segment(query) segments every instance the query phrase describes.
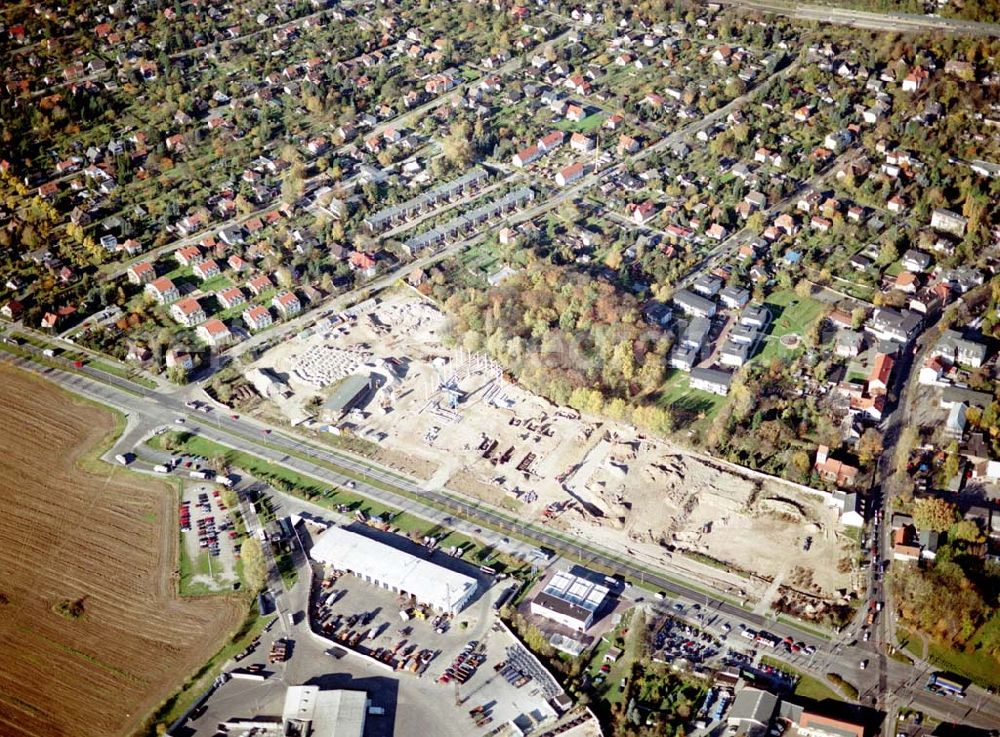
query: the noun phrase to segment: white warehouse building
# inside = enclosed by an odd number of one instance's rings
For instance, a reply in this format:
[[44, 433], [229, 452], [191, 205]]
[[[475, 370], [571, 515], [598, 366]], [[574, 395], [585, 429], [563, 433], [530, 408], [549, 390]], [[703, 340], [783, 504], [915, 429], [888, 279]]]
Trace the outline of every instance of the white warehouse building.
[[578, 632], [585, 632], [593, 622], [595, 614], [609, 594], [609, 588], [589, 580], [564, 571], [559, 571], [553, 576], [540, 593], [532, 599], [530, 606], [532, 614], [544, 617]]
[[457, 614], [467, 605], [477, 590], [476, 579], [341, 527], [331, 527], [321, 535], [311, 551], [311, 557], [316, 561], [350, 573], [362, 580], [391, 591], [412, 596], [418, 604], [426, 605], [443, 612]]

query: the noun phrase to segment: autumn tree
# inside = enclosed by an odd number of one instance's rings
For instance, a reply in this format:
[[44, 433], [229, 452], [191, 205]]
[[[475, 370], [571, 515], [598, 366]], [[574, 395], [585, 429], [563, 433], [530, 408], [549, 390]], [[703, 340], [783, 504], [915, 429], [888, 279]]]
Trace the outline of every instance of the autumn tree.
[[243, 573], [246, 585], [254, 593], [261, 591], [267, 583], [267, 568], [260, 542], [255, 538], [247, 538], [240, 547], [240, 559], [243, 565]]
[[445, 159], [457, 168], [464, 168], [473, 161], [474, 148], [470, 138], [468, 124], [463, 121], [455, 123], [446, 137], [442, 140], [442, 149]]
[[857, 453], [860, 463], [865, 467], [869, 466], [878, 459], [883, 450], [883, 436], [876, 428], [868, 428], [864, 432], [858, 442], [857, 447]]
[[957, 508], [951, 502], [935, 497], [920, 498], [914, 503], [912, 515], [915, 526], [919, 529], [925, 529], [940, 532], [948, 531], [958, 518]]

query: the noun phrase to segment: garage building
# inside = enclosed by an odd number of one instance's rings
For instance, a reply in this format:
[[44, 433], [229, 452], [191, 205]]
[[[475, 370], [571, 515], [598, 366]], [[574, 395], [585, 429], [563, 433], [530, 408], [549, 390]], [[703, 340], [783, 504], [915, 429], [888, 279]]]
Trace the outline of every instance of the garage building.
[[558, 571], [550, 580], [540, 593], [535, 596], [530, 605], [532, 614], [544, 617], [576, 631], [583, 632], [592, 624], [596, 613], [610, 593], [608, 587], [564, 571]]
[[466, 606], [477, 590], [477, 580], [473, 578], [341, 527], [332, 527], [321, 535], [311, 552], [311, 557], [316, 561], [350, 573], [367, 582], [391, 591], [412, 596], [419, 603], [441, 611], [456, 614]]

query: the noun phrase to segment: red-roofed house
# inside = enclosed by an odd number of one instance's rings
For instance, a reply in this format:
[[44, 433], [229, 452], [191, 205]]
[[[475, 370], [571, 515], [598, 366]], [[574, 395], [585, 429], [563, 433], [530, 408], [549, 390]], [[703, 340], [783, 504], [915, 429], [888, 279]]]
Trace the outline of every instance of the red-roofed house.
[[301, 303], [296, 295], [289, 291], [284, 291], [272, 297], [272, 304], [283, 317], [288, 318], [293, 316], [301, 312], [302, 307]]
[[593, 150], [595, 146], [595, 143], [593, 139], [579, 132], [576, 132], [571, 135], [570, 146], [572, 150], [580, 152], [588, 152]]
[[522, 168], [539, 159], [543, 153], [536, 145], [532, 145], [515, 153], [512, 159], [512, 165], [518, 168]]
[[648, 201], [641, 204], [630, 204], [626, 206], [626, 210], [630, 218], [638, 225], [643, 225], [654, 217], [657, 211], [656, 206], [653, 202]]
[[172, 304], [170, 310], [171, 317], [179, 323], [188, 327], [193, 327], [207, 319], [204, 311], [197, 299], [191, 298], [186, 298]]
[[555, 177], [555, 181], [558, 186], [563, 187], [580, 179], [584, 174], [584, 167], [582, 163], [577, 162], [560, 170]]
[[234, 286], [222, 290], [216, 293], [217, 300], [224, 309], [228, 309], [246, 303], [246, 298], [240, 287]]
[[544, 153], [548, 153], [563, 145], [565, 138], [565, 132], [558, 130], [550, 133], [540, 139], [537, 144], [538, 149]]
[[150, 262], [140, 262], [130, 267], [127, 272], [128, 278], [132, 284], [141, 285], [146, 284], [152, 281], [156, 278], [156, 273], [154, 268]]
[[349, 257], [349, 265], [356, 270], [369, 274], [373, 273], [376, 265], [375, 259], [368, 254], [358, 251], [353, 251]]
[[269, 310], [265, 306], [257, 305], [245, 310], [242, 314], [242, 318], [244, 322], [250, 330], [255, 331], [261, 330], [269, 326], [273, 323], [273, 319]]
[[172, 281], [166, 277], [162, 277], [146, 284], [145, 293], [150, 295], [161, 305], [168, 304], [176, 300], [180, 297], [179, 291]]
[[868, 379], [867, 389], [869, 394], [873, 396], [886, 393], [889, 385], [894, 364], [894, 360], [891, 355], [880, 353], [876, 358], [872, 369]]
[[226, 345], [232, 341], [233, 336], [231, 332], [224, 322], [216, 318], [212, 318], [197, 327], [196, 332], [199, 338], [212, 347], [220, 347]]
[[624, 153], [634, 153], [638, 151], [640, 147], [639, 141], [633, 137], [624, 134], [619, 137], [618, 150], [619, 154]]
[[858, 469], [850, 465], [828, 457], [829, 451], [828, 446], [822, 445], [818, 449], [814, 469], [823, 480], [834, 483], [838, 486], [852, 486], [858, 474]]
[[194, 265], [193, 270], [194, 274], [203, 280], [207, 280], [219, 275], [221, 271], [215, 260], [209, 259], [210, 260], [203, 261]]
[[918, 91], [924, 87], [930, 76], [928, 71], [922, 67], [917, 66], [904, 78], [902, 85], [903, 91], [913, 92]]
[[918, 378], [918, 382], [923, 385], [936, 385], [941, 378], [945, 371], [946, 367], [940, 356], [932, 356], [926, 360], [919, 372]]
[[199, 263], [205, 259], [199, 247], [193, 245], [177, 249], [174, 253], [176, 259], [181, 266], [192, 266]]
[[272, 287], [273, 285], [270, 279], [267, 275], [260, 275], [248, 281], [247, 286], [253, 296], [258, 296]]
[[234, 254], [228, 258], [227, 263], [230, 269], [238, 273], [241, 273], [249, 267], [242, 257]]

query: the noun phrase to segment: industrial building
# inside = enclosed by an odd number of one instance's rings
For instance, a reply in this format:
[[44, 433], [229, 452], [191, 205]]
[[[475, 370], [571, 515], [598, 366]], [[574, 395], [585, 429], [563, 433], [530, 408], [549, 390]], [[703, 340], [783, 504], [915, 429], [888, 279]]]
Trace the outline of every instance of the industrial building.
[[290, 686], [286, 693], [282, 714], [283, 734], [287, 737], [363, 737], [368, 704], [367, 692], [342, 690], [320, 691], [317, 686]]
[[548, 619], [578, 632], [585, 632], [594, 621], [595, 614], [600, 608], [609, 594], [609, 588], [586, 578], [563, 571], [558, 571], [530, 603], [531, 613]]
[[373, 383], [371, 377], [358, 374], [354, 374], [344, 378], [322, 405], [322, 414], [328, 422], [336, 422], [351, 410], [363, 405], [371, 391]]
[[476, 579], [341, 527], [332, 527], [321, 535], [311, 551], [311, 557], [316, 561], [350, 573], [371, 584], [398, 593], [411, 596], [417, 604], [426, 605], [440, 611], [456, 614], [466, 606], [476, 592], [478, 585]]
[[251, 718], [234, 718], [220, 724], [220, 730], [237, 737], [363, 737], [369, 706], [369, 700], [366, 691], [346, 690], [320, 690], [318, 686], [301, 685], [287, 687], [280, 720], [272, 713], [260, 713]]

